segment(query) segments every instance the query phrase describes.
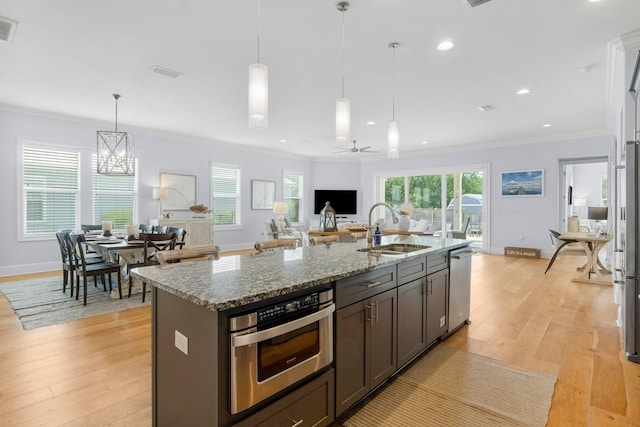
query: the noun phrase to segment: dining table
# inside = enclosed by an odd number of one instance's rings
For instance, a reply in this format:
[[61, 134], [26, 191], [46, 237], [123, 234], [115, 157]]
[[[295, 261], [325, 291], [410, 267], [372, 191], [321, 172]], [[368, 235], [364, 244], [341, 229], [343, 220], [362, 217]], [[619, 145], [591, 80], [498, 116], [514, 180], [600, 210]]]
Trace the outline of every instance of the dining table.
[[[89, 234], [85, 236], [87, 245], [101, 255], [107, 260], [113, 262], [118, 262], [121, 267], [121, 278], [122, 294], [126, 295], [130, 286], [131, 278], [129, 274], [129, 265], [143, 263], [144, 261], [144, 243], [142, 240], [123, 238], [125, 237], [112, 236], [107, 238], [100, 235], [97, 236]], [[133, 281], [132, 294], [142, 292], [142, 284], [141, 280], [137, 279]], [[110, 296], [113, 298], [119, 298], [119, 293], [117, 288], [112, 290]]]
[[[558, 237], [562, 240], [574, 240], [581, 244], [587, 257], [586, 265], [578, 268], [578, 274], [571, 280], [575, 282], [603, 284], [612, 285], [611, 279], [604, 276], [612, 272], [603, 266], [599, 259], [599, 253], [604, 246], [611, 240], [611, 236], [604, 234], [584, 232], [565, 232]], [[595, 274], [596, 278], [591, 278], [592, 274]]]

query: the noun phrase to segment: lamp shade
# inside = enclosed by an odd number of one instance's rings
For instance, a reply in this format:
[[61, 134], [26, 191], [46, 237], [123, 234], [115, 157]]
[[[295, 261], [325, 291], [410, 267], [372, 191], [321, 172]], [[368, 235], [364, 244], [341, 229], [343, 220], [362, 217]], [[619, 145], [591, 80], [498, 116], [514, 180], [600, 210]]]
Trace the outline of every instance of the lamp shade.
[[388, 158], [399, 158], [399, 126], [398, 121], [393, 120], [389, 123], [388, 134]]
[[606, 207], [588, 207], [587, 218], [591, 220], [607, 220], [608, 214], [608, 208]]
[[350, 100], [347, 98], [338, 98], [336, 101], [336, 146], [345, 147], [350, 139]]
[[266, 129], [268, 125], [268, 69], [266, 65], [259, 63], [252, 63], [249, 67], [248, 113], [248, 122], [249, 128], [256, 129]]
[[287, 213], [289, 209], [288, 207], [288, 203], [286, 202], [276, 202], [274, 203], [273, 212], [275, 213], [282, 214]]

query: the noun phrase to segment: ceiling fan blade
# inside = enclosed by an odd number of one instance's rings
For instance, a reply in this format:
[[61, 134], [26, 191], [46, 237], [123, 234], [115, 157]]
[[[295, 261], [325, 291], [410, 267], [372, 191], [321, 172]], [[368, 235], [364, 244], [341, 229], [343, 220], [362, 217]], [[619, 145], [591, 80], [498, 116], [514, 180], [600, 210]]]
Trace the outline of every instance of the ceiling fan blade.
[[359, 151], [363, 151], [367, 150], [371, 148], [370, 146], [366, 146], [361, 148], [360, 147]]

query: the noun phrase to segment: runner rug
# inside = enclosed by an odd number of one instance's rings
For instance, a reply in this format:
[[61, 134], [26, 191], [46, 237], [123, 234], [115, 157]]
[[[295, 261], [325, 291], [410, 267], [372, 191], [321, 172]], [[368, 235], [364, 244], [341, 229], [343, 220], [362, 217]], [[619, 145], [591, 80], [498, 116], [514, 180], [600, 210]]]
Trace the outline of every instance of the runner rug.
[[439, 345], [399, 375], [369, 400], [353, 415], [342, 423], [346, 427], [375, 426], [523, 426], [546, 426], [556, 379], [554, 375], [514, 367], [493, 359]]
[[64, 294], [62, 290], [62, 274], [58, 276], [4, 283], [0, 283], [0, 293], [4, 294], [16, 314], [22, 323], [23, 329], [28, 330], [51, 325], [64, 323], [80, 319], [142, 306], [149, 304], [151, 299], [148, 294], [145, 304], [141, 302], [141, 294], [134, 295], [130, 298], [123, 294], [123, 300], [111, 298], [108, 291], [104, 291], [101, 282], [94, 288], [93, 279], [89, 280], [87, 305], [83, 307], [82, 290], [78, 300], [69, 296], [69, 286]]

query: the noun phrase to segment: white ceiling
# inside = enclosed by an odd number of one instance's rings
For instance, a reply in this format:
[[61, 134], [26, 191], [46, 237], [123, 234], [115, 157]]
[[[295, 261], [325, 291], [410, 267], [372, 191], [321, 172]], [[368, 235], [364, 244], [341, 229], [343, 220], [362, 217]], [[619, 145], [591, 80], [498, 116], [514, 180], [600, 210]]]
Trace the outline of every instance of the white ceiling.
[[[75, 0], [0, 0], [0, 15], [20, 22], [12, 43], [0, 41], [0, 104], [103, 122], [106, 126], [114, 121], [113, 93], [119, 93], [119, 129], [145, 128], [218, 141], [263, 147], [316, 157], [335, 156], [334, 123], [335, 99], [340, 96], [342, 16], [332, 0], [261, 0], [261, 62], [269, 67], [269, 129], [261, 131], [247, 129], [247, 66], [256, 60], [258, 0], [121, 0], [99, 1]], [[606, 134], [607, 43], [639, 27], [640, 0], [494, 0], [472, 9], [464, 0], [351, 0], [351, 9], [345, 13], [345, 96], [351, 99], [352, 138], [385, 154], [386, 129], [392, 113], [392, 42], [401, 43], [396, 52], [396, 119], [400, 121], [401, 156], [413, 150], [438, 150], [454, 146], [512, 143]], [[175, 80], [149, 71], [155, 64], [183, 73]], [[452, 39], [457, 47], [444, 53], [435, 49], [442, 39]], [[481, 112], [479, 105], [494, 104], [496, 111]], [[516, 89], [531, 88], [529, 95], [516, 95]]]

